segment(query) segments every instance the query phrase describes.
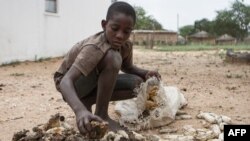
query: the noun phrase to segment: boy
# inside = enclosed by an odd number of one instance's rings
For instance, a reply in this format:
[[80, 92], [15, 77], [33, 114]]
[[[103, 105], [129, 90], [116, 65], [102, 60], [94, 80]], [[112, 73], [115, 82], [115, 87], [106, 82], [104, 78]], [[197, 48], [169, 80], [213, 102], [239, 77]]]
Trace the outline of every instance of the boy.
[[[109, 129], [115, 131], [121, 129], [118, 123], [111, 119], [108, 114], [108, 105], [111, 100], [122, 100], [132, 98], [134, 97], [133, 93], [133, 89], [149, 77], [154, 76], [160, 78], [159, 72], [145, 70], [138, 68], [132, 64], [132, 44], [128, 40], [131, 32], [135, 24], [136, 18], [135, 12], [132, 6], [124, 2], [114, 2], [109, 8], [107, 13], [106, 20], [102, 20], [101, 24], [103, 29], [103, 31], [92, 36], [76, 44], [68, 53], [65, 57], [60, 67], [54, 75], [54, 79], [57, 89], [62, 95], [65, 101], [67, 102], [74, 112], [76, 116], [77, 125], [79, 130], [82, 134], [88, 133], [91, 129], [90, 122], [94, 120], [99, 122], [106, 121], [109, 123]], [[92, 114], [91, 105], [96, 104], [95, 114]], [[121, 70], [127, 74], [118, 74], [119, 70]]]

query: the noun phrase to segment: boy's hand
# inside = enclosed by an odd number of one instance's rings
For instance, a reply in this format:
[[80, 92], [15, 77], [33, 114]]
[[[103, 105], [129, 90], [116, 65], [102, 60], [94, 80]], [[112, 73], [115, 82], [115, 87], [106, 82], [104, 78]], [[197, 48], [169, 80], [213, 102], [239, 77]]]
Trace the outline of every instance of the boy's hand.
[[101, 118], [95, 115], [94, 115], [88, 111], [83, 111], [76, 113], [76, 118], [77, 126], [79, 130], [80, 133], [84, 135], [85, 135], [91, 131], [92, 130], [91, 123], [89, 122], [93, 121], [104, 122]]
[[155, 76], [159, 81], [161, 78], [161, 76], [158, 71], [148, 71], [146, 75], [145, 76], [146, 81], [148, 79], [150, 79], [148, 78]]

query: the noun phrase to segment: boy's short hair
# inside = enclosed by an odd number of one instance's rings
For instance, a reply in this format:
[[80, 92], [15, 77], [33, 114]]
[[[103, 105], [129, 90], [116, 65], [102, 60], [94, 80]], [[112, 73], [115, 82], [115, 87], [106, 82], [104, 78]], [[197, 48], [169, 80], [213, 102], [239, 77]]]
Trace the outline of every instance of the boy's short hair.
[[119, 2], [115, 2], [111, 5], [110, 6], [108, 9], [107, 15], [106, 18], [107, 22], [110, 18], [111, 20], [111, 18], [115, 12], [118, 12], [123, 13], [127, 15], [132, 17], [134, 21], [134, 25], [136, 22], [136, 14], [134, 8], [129, 4], [125, 2], [117, 1]]

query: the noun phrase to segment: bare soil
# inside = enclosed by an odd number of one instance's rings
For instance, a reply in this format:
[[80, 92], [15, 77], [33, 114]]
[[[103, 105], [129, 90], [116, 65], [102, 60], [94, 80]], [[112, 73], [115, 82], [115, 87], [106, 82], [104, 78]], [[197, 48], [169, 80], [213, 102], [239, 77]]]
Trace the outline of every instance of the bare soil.
[[[188, 124], [197, 127], [201, 126], [201, 121], [195, 118], [199, 111], [210, 112], [226, 115], [232, 118], [234, 123], [241, 124], [250, 124], [250, 65], [244, 64], [232, 64], [223, 62], [217, 51], [183, 52], [157, 52], [146, 50], [135, 49], [134, 54], [134, 63], [138, 66], [146, 69], [157, 70], [159, 71], [165, 84], [178, 87], [188, 101], [188, 106], [183, 109], [194, 118], [187, 120], [178, 120], [168, 126], [172, 128], [176, 128], [180, 130], [183, 126]], [[61, 95], [55, 89], [53, 81], [53, 74], [62, 62], [62, 58], [58, 58], [40, 62], [25, 62], [18, 65], [13, 65], [0, 67], [0, 128], [0, 141], [7, 141], [11, 140], [13, 133], [25, 129], [31, 129], [35, 126], [42, 123], [46, 123], [50, 116], [59, 113], [63, 114], [70, 123], [75, 126], [75, 120], [74, 115], [70, 108], [62, 99]], [[114, 118], [117, 118], [113, 109], [115, 103], [111, 103], [109, 111]], [[150, 133], [157, 133], [157, 129], [144, 131]]]

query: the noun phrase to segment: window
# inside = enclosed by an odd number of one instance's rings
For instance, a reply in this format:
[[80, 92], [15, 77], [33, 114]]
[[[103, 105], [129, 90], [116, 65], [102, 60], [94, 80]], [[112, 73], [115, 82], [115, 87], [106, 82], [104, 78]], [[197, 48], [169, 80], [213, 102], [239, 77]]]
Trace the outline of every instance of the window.
[[51, 13], [57, 13], [58, 12], [57, 5], [57, 0], [46, 0], [45, 7], [45, 11]]

